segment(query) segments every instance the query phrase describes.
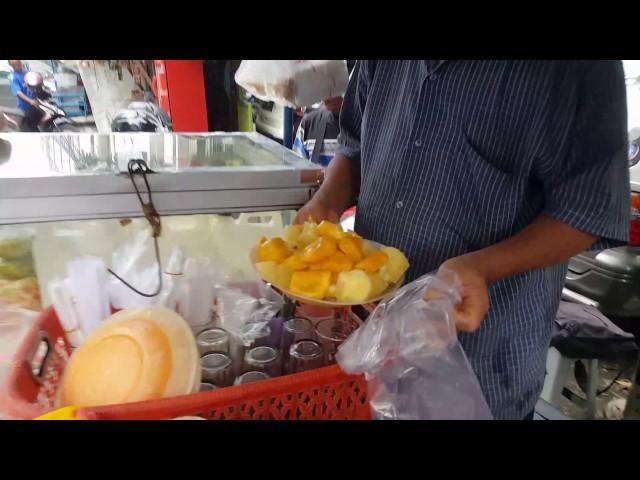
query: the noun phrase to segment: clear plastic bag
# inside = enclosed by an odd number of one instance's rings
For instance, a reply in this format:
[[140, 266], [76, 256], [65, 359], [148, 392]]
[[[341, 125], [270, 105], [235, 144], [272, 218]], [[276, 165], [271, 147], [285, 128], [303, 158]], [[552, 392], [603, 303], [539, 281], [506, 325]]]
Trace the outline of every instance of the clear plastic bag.
[[9, 368], [14, 359], [14, 355], [23, 339], [37, 319], [39, 314], [31, 310], [29, 310], [0, 305], [0, 387], [3, 383]]
[[326, 99], [344, 95], [348, 82], [348, 72], [345, 60], [243, 60], [235, 75], [236, 83], [253, 95], [264, 101], [270, 101], [294, 108], [313, 105]]
[[41, 309], [41, 299], [38, 280], [36, 274], [33, 256], [33, 250], [32, 246], [35, 233], [32, 229], [16, 228], [11, 226], [0, 228], [0, 305], [27, 309], [37, 311]]
[[[459, 301], [459, 282], [454, 275], [438, 276], [430, 274], [422, 277], [400, 289], [392, 298], [381, 303], [363, 325], [351, 335], [338, 351], [336, 358], [342, 369], [347, 373], [358, 374], [364, 373], [367, 379], [372, 410], [374, 418], [401, 420], [488, 419], [492, 417], [478, 381], [457, 338], [456, 331], [451, 314], [453, 305]], [[437, 299], [428, 301], [423, 300], [426, 290], [434, 292]]]

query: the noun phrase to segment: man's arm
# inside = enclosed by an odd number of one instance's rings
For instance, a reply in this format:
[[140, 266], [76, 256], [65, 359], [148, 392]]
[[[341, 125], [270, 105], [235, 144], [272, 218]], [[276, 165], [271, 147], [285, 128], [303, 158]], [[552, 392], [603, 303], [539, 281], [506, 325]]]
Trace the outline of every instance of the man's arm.
[[[574, 94], [578, 99], [575, 104], [567, 103], [567, 109], [576, 112], [572, 128], [565, 131], [558, 143], [560, 153], [557, 157], [541, 160], [539, 175], [542, 179], [545, 202], [545, 207], [541, 215], [521, 231], [499, 243], [445, 262], [440, 269], [457, 272], [463, 284], [462, 301], [456, 308], [456, 326], [463, 331], [474, 331], [479, 327], [489, 308], [488, 284], [522, 273], [560, 263], [589, 248], [599, 241], [598, 247], [623, 244], [627, 240], [629, 224], [629, 179], [627, 154], [625, 85], [621, 66], [610, 62], [592, 62], [592, 66], [580, 75], [578, 86], [574, 92], [560, 89], [558, 94], [570, 97]], [[561, 132], [564, 126], [551, 124], [552, 132]]]
[[337, 154], [331, 161], [325, 173], [325, 178], [320, 188], [313, 197], [298, 213], [295, 222], [302, 223], [311, 217], [318, 222], [325, 219], [334, 222], [338, 222], [343, 212], [354, 204], [359, 191], [360, 179], [359, 163], [354, 161], [342, 154]]
[[597, 236], [586, 233], [558, 220], [545, 215], [541, 215], [519, 233], [499, 243], [458, 258], [458, 262], [466, 263], [476, 270], [490, 283], [512, 276], [536, 269], [544, 268], [564, 261], [589, 248], [598, 240]]
[[314, 220], [319, 221], [326, 219], [334, 222], [338, 221], [343, 212], [354, 204], [360, 191], [360, 129], [369, 83], [370, 73], [362, 61], [358, 61], [351, 76], [348, 88], [344, 98], [340, 116], [340, 134], [338, 138], [340, 146], [325, 173], [325, 178], [319, 190], [309, 202], [299, 211], [295, 221], [300, 224], [311, 216]]
[[36, 100], [33, 99], [24, 94], [23, 92], [19, 91], [18, 91], [16, 95], [23, 100], [28, 103], [34, 106], [37, 104]]
[[23, 93], [21, 87], [19, 83], [12, 79], [11, 90], [14, 95], [26, 102], [34, 106], [37, 102], [33, 99], [29, 98], [28, 96]]
[[456, 326], [458, 330], [470, 332], [478, 329], [489, 308], [488, 284], [532, 270], [547, 267], [564, 261], [587, 249], [597, 241], [598, 237], [581, 231], [565, 223], [542, 214], [528, 226], [517, 234], [495, 245], [448, 260], [440, 267], [440, 271], [454, 271], [462, 282], [462, 301], [456, 308]]

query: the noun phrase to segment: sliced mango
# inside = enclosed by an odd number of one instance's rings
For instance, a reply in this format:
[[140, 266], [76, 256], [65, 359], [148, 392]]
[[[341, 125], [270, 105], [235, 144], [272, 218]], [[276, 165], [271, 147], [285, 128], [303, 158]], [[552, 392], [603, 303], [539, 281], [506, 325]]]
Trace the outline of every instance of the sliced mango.
[[331, 272], [327, 271], [298, 271], [292, 273], [289, 290], [296, 294], [315, 299], [323, 299], [325, 296], [331, 284]]
[[338, 241], [338, 248], [345, 254], [355, 262], [358, 262], [363, 259], [362, 244], [362, 240], [359, 238], [351, 236], [345, 236]]
[[354, 266], [354, 262], [345, 254], [337, 250], [332, 256], [325, 259], [319, 262], [310, 265], [310, 270], [327, 270], [333, 272], [342, 272], [351, 270]]
[[386, 264], [389, 258], [387, 254], [380, 250], [376, 250], [365, 258], [356, 264], [356, 268], [363, 270], [367, 272], [372, 273], [376, 272]]
[[289, 270], [294, 271], [304, 270], [308, 268], [308, 264], [303, 261], [300, 253], [295, 253], [282, 262], [282, 265], [286, 266]]
[[275, 238], [260, 242], [257, 251], [258, 262], [274, 261], [279, 263], [285, 260], [291, 253], [291, 252], [284, 239], [280, 237], [273, 237]]
[[340, 225], [332, 223], [328, 221], [324, 220], [317, 226], [315, 231], [316, 235], [320, 236], [324, 236], [333, 238], [334, 240], [338, 240], [344, 237], [345, 235]]
[[317, 263], [335, 254], [337, 250], [337, 245], [335, 240], [329, 237], [320, 237], [305, 248], [301, 254], [302, 260], [307, 263]]

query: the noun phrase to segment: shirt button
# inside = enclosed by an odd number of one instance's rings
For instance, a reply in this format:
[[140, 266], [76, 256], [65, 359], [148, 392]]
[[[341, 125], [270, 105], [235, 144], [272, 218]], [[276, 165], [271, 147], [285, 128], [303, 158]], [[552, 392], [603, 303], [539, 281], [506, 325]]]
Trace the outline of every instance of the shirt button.
[[422, 145], [422, 141], [420, 139], [416, 139], [418, 140], [415, 140], [414, 145], [417, 147], [421, 147]]
[[403, 207], [403, 203], [402, 201], [398, 201], [396, 204], [396, 208], [399, 209], [401, 209]]

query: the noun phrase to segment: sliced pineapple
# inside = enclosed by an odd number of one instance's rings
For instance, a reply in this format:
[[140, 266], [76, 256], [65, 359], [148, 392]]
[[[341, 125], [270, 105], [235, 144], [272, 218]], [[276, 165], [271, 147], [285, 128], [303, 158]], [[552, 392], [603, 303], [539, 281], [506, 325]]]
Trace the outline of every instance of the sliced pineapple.
[[318, 236], [315, 231], [317, 226], [317, 224], [313, 222], [305, 222], [302, 227], [301, 232], [297, 239], [297, 243], [300, 248], [304, 248], [310, 244], [317, 240]]
[[379, 271], [381, 278], [390, 283], [395, 283], [400, 280], [409, 267], [409, 262], [405, 255], [398, 249], [391, 247], [384, 247], [380, 250], [388, 256], [388, 261]]
[[285, 289], [289, 287], [292, 271], [283, 264], [278, 264], [273, 261], [268, 261], [266, 262], [259, 262], [256, 264], [256, 268], [260, 274], [263, 280], [280, 288]]
[[344, 303], [363, 303], [373, 297], [374, 286], [372, 280], [368, 274], [362, 270], [352, 270], [347, 272], [343, 272], [339, 274], [337, 279], [335, 296], [338, 301]]
[[376, 244], [368, 240], [363, 240], [362, 245], [362, 251], [365, 257], [369, 256], [370, 255], [374, 252], [378, 250], [379, 248]]
[[285, 240], [289, 245], [291, 247], [297, 246], [299, 238], [302, 232], [303, 226], [297, 224], [295, 225], [289, 225], [284, 228], [283, 236]]

